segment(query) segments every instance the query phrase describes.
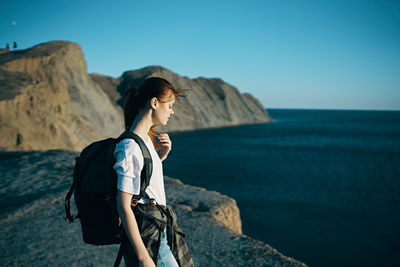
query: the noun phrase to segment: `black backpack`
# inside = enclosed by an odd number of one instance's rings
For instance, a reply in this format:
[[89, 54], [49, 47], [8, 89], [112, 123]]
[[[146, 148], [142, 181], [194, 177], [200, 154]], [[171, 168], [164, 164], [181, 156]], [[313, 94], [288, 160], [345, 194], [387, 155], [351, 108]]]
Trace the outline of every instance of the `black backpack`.
[[[88, 244], [99, 245], [120, 244], [121, 240], [122, 229], [116, 206], [117, 182], [117, 176], [116, 172], [113, 168], [115, 161], [113, 154], [116, 143], [123, 139], [130, 138], [136, 141], [140, 146], [144, 159], [144, 166], [141, 173], [141, 187], [139, 195], [134, 195], [132, 201], [137, 201], [143, 196], [149, 198], [145, 191], [149, 184], [152, 171], [152, 161], [150, 153], [142, 139], [135, 134], [127, 131], [117, 138], [110, 138], [93, 143], [84, 148], [80, 154], [76, 159], [73, 175], [73, 183], [65, 198], [65, 204], [66, 220], [73, 222], [76, 217], [80, 219], [83, 237], [83, 241]], [[78, 212], [77, 216], [72, 216], [70, 210], [70, 199], [73, 193], [75, 202]]]

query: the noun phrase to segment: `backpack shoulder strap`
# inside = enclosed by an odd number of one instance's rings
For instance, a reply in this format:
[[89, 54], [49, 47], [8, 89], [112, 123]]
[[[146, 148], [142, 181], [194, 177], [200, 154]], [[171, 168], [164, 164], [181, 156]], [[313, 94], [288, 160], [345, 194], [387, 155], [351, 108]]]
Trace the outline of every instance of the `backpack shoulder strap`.
[[77, 182], [77, 175], [79, 164], [79, 157], [76, 157], [75, 160], [76, 161], [73, 174], [73, 182], [66, 196], [64, 204], [65, 204], [65, 211], [66, 215], [64, 218], [65, 221], [73, 222], [77, 217], [72, 215], [70, 209], [70, 199], [72, 196], [72, 194], [75, 189]]
[[147, 147], [143, 140], [137, 135], [136, 134], [129, 131], [126, 131], [120, 135], [117, 139], [117, 142], [127, 138], [133, 139], [139, 146], [142, 152], [144, 160], [144, 166], [141, 173], [141, 186], [140, 193], [138, 196], [134, 196], [134, 198], [138, 200], [143, 196], [149, 199], [149, 197], [145, 191], [149, 184], [153, 169], [153, 164], [150, 152]]

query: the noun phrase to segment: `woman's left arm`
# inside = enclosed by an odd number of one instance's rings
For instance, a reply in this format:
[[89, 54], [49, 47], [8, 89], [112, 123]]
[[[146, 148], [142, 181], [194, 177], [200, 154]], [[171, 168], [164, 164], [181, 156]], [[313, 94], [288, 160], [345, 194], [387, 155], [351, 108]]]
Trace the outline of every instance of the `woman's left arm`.
[[159, 149], [158, 153], [161, 160], [162, 161], [166, 159], [168, 155], [172, 148], [172, 143], [168, 135], [169, 134], [160, 134], [159, 136], [158, 134]]

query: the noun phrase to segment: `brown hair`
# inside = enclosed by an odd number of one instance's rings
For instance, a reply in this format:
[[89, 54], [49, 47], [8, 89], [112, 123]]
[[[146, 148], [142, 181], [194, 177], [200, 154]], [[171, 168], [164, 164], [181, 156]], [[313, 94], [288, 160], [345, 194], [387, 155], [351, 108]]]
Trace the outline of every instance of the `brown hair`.
[[[125, 96], [124, 105], [124, 114], [125, 130], [129, 130], [133, 122], [140, 111], [150, 99], [154, 97], [158, 98], [162, 102], [171, 100], [172, 95], [176, 97], [184, 96], [184, 90], [180, 89], [175, 89], [170, 82], [165, 79], [158, 77], [150, 77], [145, 80], [138, 88], [132, 88], [128, 89]], [[157, 150], [158, 146], [155, 141], [155, 137], [158, 133], [154, 132], [154, 125], [149, 131], [150, 137]]]

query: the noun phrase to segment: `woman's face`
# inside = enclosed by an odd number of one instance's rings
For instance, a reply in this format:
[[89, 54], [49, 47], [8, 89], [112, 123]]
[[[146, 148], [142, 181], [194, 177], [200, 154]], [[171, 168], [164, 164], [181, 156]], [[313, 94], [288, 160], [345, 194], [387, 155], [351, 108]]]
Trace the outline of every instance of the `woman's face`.
[[173, 109], [172, 109], [175, 102], [175, 96], [171, 94], [173, 96], [166, 99], [168, 99], [167, 101], [163, 101], [159, 99], [156, 99], [155, 102], [154, 108], [153, 119], [156, 125], [157, 124], [163, 126], [167, 125], [168, 122], [172, 114], [174, 114], [174, 113]]

